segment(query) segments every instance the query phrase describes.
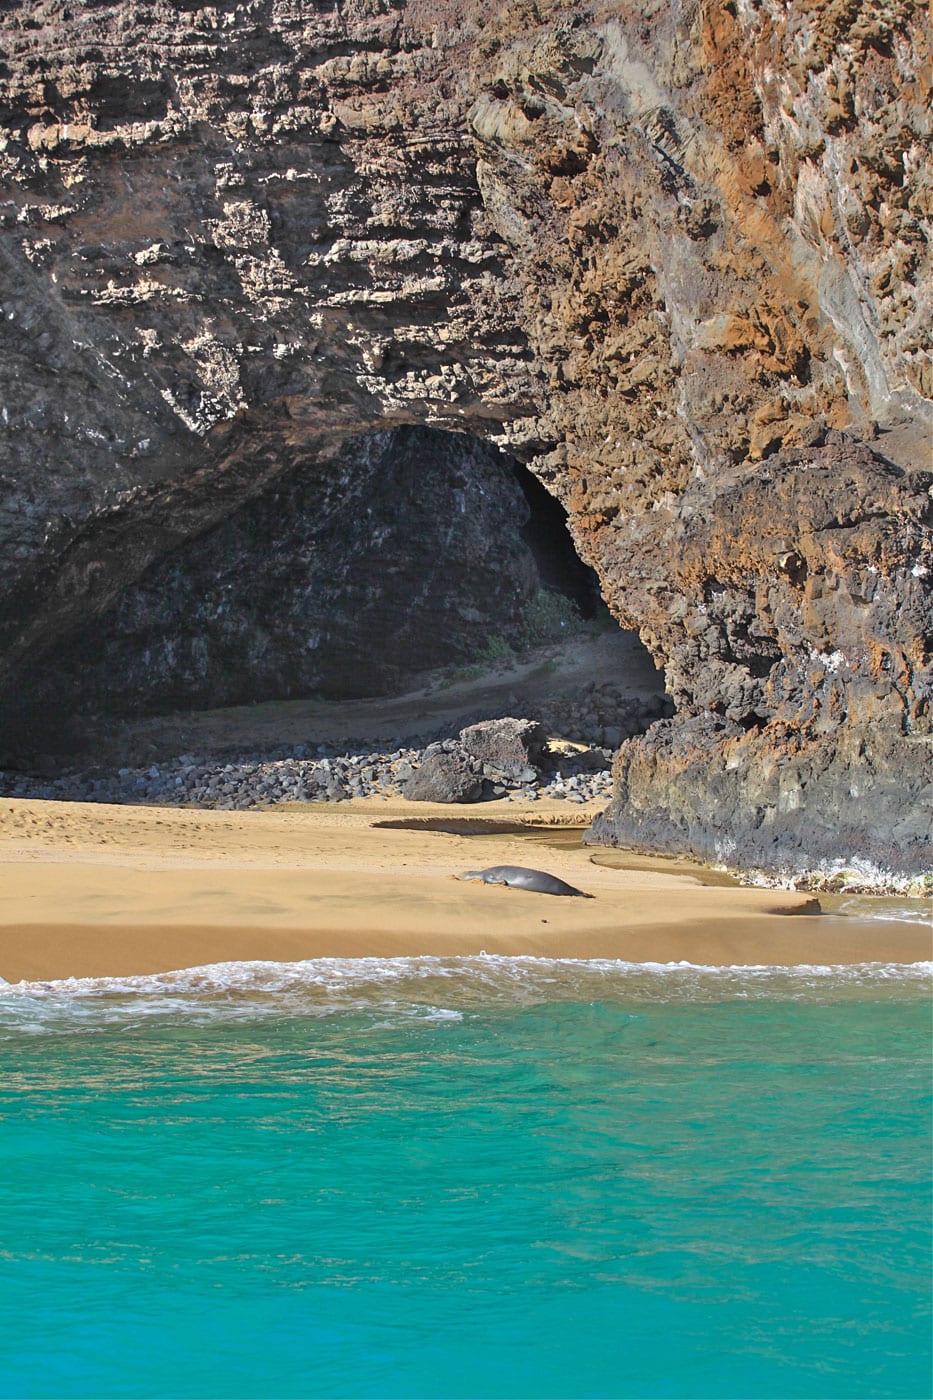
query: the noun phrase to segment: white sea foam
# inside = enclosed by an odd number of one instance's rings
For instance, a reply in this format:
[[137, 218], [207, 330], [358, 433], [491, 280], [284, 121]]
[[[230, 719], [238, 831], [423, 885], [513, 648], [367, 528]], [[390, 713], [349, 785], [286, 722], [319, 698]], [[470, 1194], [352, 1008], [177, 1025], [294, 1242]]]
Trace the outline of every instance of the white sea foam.
[[899, 903], [893, 898], [886, 898], [883, 902], [877, 899], [872, 902], [872, 897], [855, 896], [840, 903], [837, 907], [838, 914], [843, 917], [855, 917], [861, 920], [888, 922], [902, 922], [916, 924], [933, 929], [933, 915], [928, 901], [916, 900], [910, 903]]
[[189, 1024], [250, 1021], [274, 1017], [362, 1016], [369, 1030], [416, 1021], [443, 1027], [496, 1008], [564, 1001], [647, 1003], [755, 999], [829, 1000], [917, 994], [930, 983], [933, 963], [867, 962], [853, 965], [739, 966], [536, 957], [487, 955], [450, 959], [427, 957], [338, 959], [327, 958], [287, 963], [259, 961], [221, 963], [153, 975], [22, 982], [0, 987], [0, 1032], [38, 1033], [86, 1029], [90, 1031], [169, 1020]]
[[700, 964], [682, 960], [669, 962], [515, 956], [483, 953], [474, 956], [451, 958], [427, 956], [400, 957], [320, 958], [291, 962], [257, 960], [222, 962], [162, 973], [4, 983], [3, 996], [94, 995], [180, 994], [202, 996], [241, 991], [277, 993], [304, 987], [337, 993], [366, 986], [388, 987], [405, 982], [414, 984], [426, 978], [462, 979], [534, 985], [575, 975], [624, 978], [641, 975], [703, 974], [707, 976], [751, 979], [832, 977], [847, 980], [902, 978], [921, 981], [933, 975], [933, 961], [898, 963], [877, 961], [851, 964], [800, 964], [792, 965]]

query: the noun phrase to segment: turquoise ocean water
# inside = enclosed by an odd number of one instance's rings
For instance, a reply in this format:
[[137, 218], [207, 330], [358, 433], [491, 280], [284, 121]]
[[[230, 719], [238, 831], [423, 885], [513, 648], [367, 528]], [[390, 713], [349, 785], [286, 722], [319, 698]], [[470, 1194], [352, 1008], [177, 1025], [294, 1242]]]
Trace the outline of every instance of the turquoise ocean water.
[[0, 987], [0, 1392], [3, 1396], [920, 1397], [930, 1394], [930, 968], [727, 970], [481, 957], [441, 963], [434, 959], [234, 965], [153, 978]]

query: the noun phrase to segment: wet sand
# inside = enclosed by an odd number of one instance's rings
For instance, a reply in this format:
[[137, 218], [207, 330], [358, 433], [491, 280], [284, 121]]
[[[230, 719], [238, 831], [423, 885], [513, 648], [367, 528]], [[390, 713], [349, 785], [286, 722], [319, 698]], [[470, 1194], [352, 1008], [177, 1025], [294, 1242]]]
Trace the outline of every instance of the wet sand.
[[[483, 804], [480, 808], [370, 801], [248, 813], [0, 799], [0, 976], [9, 981], [150, 973], [231, 960], [489, 953], [741, 965], [920, 961], [931, 957], [931, 934], [924, 925], [820, 918], [814, 897], [786, 891], [708, 886], [678, 869], [614, 869], [592, 863], [593, 850], [569, 843], [567, 827], [585, 825], [594, 813], [557, 802]], [[497, 863], [540, 867], [593, 895], [588, 901], [457, 881], [458, 874]]]

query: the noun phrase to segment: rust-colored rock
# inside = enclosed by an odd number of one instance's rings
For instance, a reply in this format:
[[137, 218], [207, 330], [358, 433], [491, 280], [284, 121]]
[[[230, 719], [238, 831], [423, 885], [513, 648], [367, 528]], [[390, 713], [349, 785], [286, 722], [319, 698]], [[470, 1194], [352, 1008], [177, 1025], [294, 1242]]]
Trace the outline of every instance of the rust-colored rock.
[[[5, 10], [0, 48], [3, 309], [0, 368], [6, 446], [0, 476], [0, 645], [7, 685], [174, 547], [210, 528], [292, 465], [333, 460], [348, 436], [408, 423], [472, 432], [523, 459], [570, 511], [573, 535], [620, 621], [637, 627], [667, 672], [680, 717], [622, 751], [618, 805], [602, 836], [745, 851], [745, 833], [784, 804], [780, 837], [762, 860], [808, 862], [807, 823], [822, 824], [826, 852], [918, 868], [923, 807], [931, 720], [929, 506], [931, 351], [930, 27], [915, 0], [704, 2], [694, 6], [499, 0], [351, 0], [333, 9], [284, 0], [181, 7], [26, 0]], [[694, 753], [703, 800], [687, 821], [678, 795], [685, 753]], [[794, 769], [799, 817], [766, 775], [780, 765]]]

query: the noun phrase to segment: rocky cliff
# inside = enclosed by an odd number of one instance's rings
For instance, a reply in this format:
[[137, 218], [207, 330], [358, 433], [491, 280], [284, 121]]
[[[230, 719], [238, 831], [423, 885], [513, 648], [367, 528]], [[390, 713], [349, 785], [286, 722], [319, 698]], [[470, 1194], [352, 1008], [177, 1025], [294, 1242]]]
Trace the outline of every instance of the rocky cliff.
[[527, 503], [535, 480], [496, 449], [470, 437], [423, 428], [402, 427], [348, 438], [335, 458], [283, 471], [265, 490], [196, 538], [176, 546], [120, 591], [114, 604], [18, 674], [19, 707], [7, 702], [12, 741], [83, 730], [85, 716], [146, 715], [317, 695], [336, 700], [399, 694], [425, 671], [468, 667], [523, 647], [558, 641], [562, 624], [579, 622], [597, 585], [575, 554], [554, 499], [536, 491], [556, 512], [557, 544]]
[[[929, 110], [932, 79], [929, 20], [914, 0], [711, 0], [700, 4], [552, 3], [547, 0], [251, 0], [214, 4], [32, 0], [5, 6], [0, 37], [3, 460], [0, 466], [0, 646], [8, 697], [22, 677], [162, 560], [297, 469], [324, 480], [352, 437], [409, 424], [466, 432], [519, 457], [566, 507], [576, 544], [621, 623], [637, 628], [664, 670], [679, 713], [620, 750], [615, 801], [597, 835], [775, 865], [860, 856], [910, 871], [924, 861], [931, 726], [931, 322]], [[324, 488], [307, 502], [323, 527], [334, 504]]]

